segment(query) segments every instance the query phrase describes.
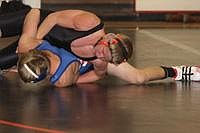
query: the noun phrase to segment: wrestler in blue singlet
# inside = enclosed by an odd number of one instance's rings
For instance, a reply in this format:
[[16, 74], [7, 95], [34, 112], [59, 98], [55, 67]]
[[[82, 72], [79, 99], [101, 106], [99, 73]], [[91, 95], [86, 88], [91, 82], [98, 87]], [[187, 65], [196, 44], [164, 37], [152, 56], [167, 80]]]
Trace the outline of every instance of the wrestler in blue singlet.
[[[43, 41], [42, 44], [41, 44], [35, 49], [42, 50], [47, 50], [58, 56], [60, 59], [60, 63], [58, 67], [58, 68], [55, 73], [51, 76], [50, 81], [52, 84], [56, 84], [54, 83], [59, 80], [59, 79], [71, 63], [75, 62], [79, 62], [81, 63], [80, 59], [75, 56], [69, 52], [65, 50], [62, 48], [58, 48], [54, 46], [52, 46], [49, 42], [45, 41]], [[80, 74], [84, 74], [84, 73], [89, 71], [93, 69], [92, 64], [86, 63], [88, 64], [81, 64], [81, 66], [79, 70]]]

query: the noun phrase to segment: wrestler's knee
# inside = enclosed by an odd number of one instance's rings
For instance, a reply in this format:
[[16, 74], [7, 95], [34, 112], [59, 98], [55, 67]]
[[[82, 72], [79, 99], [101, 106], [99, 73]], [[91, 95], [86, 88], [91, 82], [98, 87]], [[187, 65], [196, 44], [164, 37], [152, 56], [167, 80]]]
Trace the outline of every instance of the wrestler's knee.
[[142, 71], [138, 71], [136, 74], [135, 80], [132, 82], [135, 84], [139, 84], [137, 85], [143, 84], [147, 82], [147, 79], [144, 72]]

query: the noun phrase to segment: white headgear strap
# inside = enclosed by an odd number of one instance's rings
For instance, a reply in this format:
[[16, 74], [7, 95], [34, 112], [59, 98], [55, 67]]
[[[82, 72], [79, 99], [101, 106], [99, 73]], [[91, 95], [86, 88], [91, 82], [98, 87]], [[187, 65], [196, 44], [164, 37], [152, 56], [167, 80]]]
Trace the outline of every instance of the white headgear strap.
[[30, 69], [27, 64], [24, 64], [24, 66], [28, 72], [32, 74], [35, 78], [39, 78], [39, 76]]

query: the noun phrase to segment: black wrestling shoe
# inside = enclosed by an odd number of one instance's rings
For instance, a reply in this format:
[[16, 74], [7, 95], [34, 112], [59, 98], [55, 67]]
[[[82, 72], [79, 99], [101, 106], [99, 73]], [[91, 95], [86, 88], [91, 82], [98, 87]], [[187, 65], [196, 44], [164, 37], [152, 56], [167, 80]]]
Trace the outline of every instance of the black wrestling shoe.
[[6, 1], [2, 1], [0, 8], [0, 14], [3, 13], [6, 8], [8, 4]]
[[13, 1], [5, 2], [7, 1], [2, 1], [0, 9], [0, 14], [5, 14], [18, 11], [23, 10], [31, 7], [27, 5], [26, 5], [20, 1], [18, 0], [11, 0]]

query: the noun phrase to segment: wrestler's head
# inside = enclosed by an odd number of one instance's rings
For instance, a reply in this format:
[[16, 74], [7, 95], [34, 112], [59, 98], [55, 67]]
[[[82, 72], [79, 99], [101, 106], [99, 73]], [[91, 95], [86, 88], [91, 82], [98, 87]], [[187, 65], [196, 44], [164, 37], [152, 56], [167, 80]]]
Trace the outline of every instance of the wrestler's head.
[[44, 52], [37, 50], [32, 50], [27, 53], [20, 55], [17, 66], [18, 66], [18, 72], [20, 76], [21, 79], [26, 83], [35, 83], [41, 81], [46, 78], [49, 72], [50, 66], [50, 62], [48, 58], [47, 57]]
[[119, 64], [123, 62], [128, 60], [132, 55], [133, 51], [133, 44], [132, 40], [126, 35], [122, 34], [107, 33], [109, 34], [107, 34], [99, 41], [97, 45], [101, 45], [108, 46], [111, 54], [111, 59], [108, 61], [115, 64]]

